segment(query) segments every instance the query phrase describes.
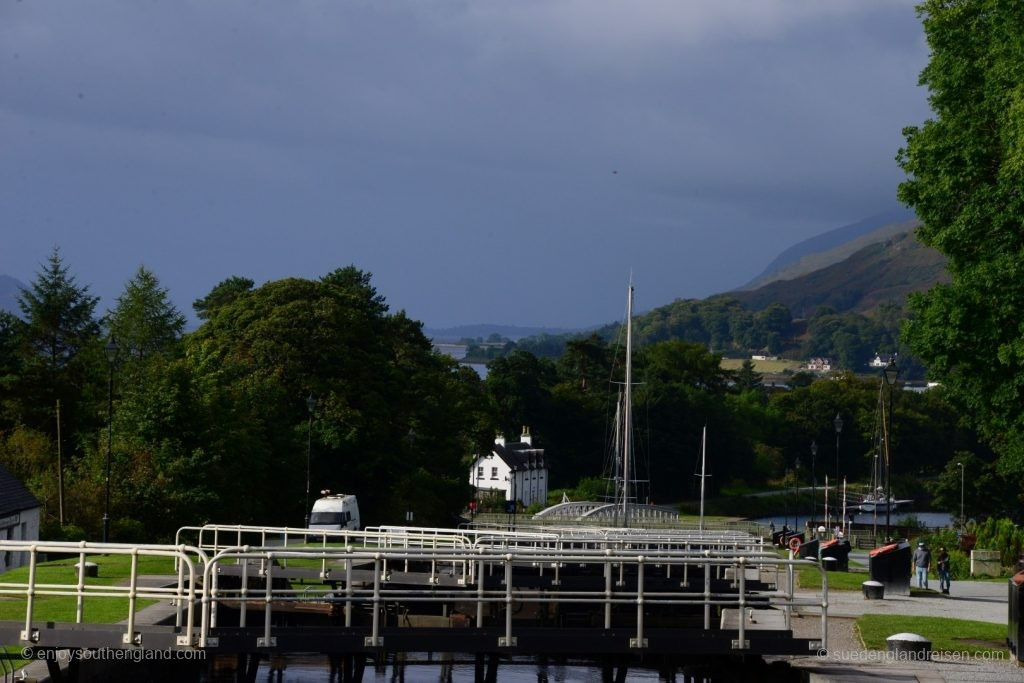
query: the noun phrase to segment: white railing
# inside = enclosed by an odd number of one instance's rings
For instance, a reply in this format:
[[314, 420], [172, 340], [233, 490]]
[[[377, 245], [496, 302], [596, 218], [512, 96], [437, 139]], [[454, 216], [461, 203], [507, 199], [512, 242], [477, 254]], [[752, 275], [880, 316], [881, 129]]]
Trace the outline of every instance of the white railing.
[[[612, 629], [612, 608], [616, 605], [636, 605], [636, 635], [630, 645], [642, 650], [645, 642], [644, 605], [703, 605], [704, 629], [712, 629], [711, 615], [715, 607], [736, 608], [742, 616], [753, 598], [769, 607], [783, 608], [788, 629], [793, 608], [800, 606], [821, 606], [821, 642], [811, 644], [814, 650], [826, 648], [828, 595], [826, 571], [809, 560], [784, 559], [771, 552], [752, 556], [738, 556], [706, 550], [683, 556], [675, 552], [637, 554], [615, 550], [548, 553], [540, 549], [491, 552], [478, 546], [470, 559], [464, 553], [440, 552], [369, 551], [353, 549], [320, 551], [235, 548], [222, 550], [207, 564], [204, 585], [211, 585], [211, 599], [204, 601], [199, 647], [207, 646], [206, 637], [216, 625], [216, 604], [228, 601], [240, 605], [240, 626], [246, 627], [250, 604], [262, 604], [264, 629], [255, 646], [264, 648], [274, 643], [272, 620], [274, 604], [315, 601], [342, 604], [346, 627], [352, 625], [353, 608], [362, 604], [371, 608], [370, 635], [365, 638], [365, 647], [381, 647], [381, 621], [384, 603], [467, 603], [476, 605], [475, 628], [483, 628], [485, 605], [494, 604], [505, 605], [505, 629], [497, 644], [498, 648], [515, 646], [512, 615], [513, 604], [534, 603], [561, 604], [584, 603], [604, 606], [604, 629]], [[390, 587], [385, 562], [421, 561], [427, 557], [438, 563], [455, 565], [469, 560], [476, 565], [476, 591], [441, 587]], [[343, 556], [348, 579], [340, 593], [326, 587], [317, 594], [307, 589], [272, 589], [274, 560], [321, 558], [331, 561]], [[545, 568], [557, 568], [575, 564], [602, 566], [604, 581], [602, 589], [548, 592], [516, 587], [512, 578], [513, 567]], [[745, 569], [769, 567], [791, 569], [803, 565], [817, 567], [822, 577], [822, 598], [795, 596], [791, 579], [787, 591], [748, 592]], [[224, 564], [241, 563], [243, 567], [256, 560], [267, 566], [263, 588], [247, 588], [244, 572], [241, 588], [224, 591], [215, 586], [219, 567]], [[657, 592], [645, 589], [644, 580], [658, 572], [670, 578], [674, 567], [677, 576], [686, 577], [690, 567], [702, 569], [704, 592]], [[711, 592], [712, 577], [721, 578], [732, 568], [735, 592]], [[372, 571], [372, 587], [351, 582], [351, 570], [358, 564]], [[740, 617], [734, 649], [748, 649], [745, 618]], [[503, 575], [503, 589], [486, 590], [484, 576]], [[626, 590], [624, 577], [636, 574], [636, 590]]]
[[[383, 604], [460, 603], [475, 606], [475, 628], [483, 628], [489, 605], [504, 605], [504, 634], [496, 644], [498, 648], [514, 646], [513, 604], [535, 603], [564, 604], [587, 603], [603, 608], [605, 629], [612, 629], [614, 606], [636, 605], [636, 635], [630, 647], [645, 648], [644, 605], [702, 605], [705, 629], [712, 629], [711, 615], [717, 607], [739, 609], [735, 650], [748, 649], [743, 611], [752, 603], [783, 610], [787, 630], [794, 607], [821, 607], [821, 649], [827, 645], [828, 585], [825, 570], [809, 560], [786, 559], [755, 544], [738, 552], [740, 540], [717, 538], [719, 548], [708, 535], [685, 541], [677, 535], [609, 533], [592, 537], [569, 537], [559, 541], [524, 534], [522, 539], [501, 538], [503, 545], [491, 546], [483, 542], [465, 546], [466, 537], [448, 530], [427, 530], [421, 535], [402, 528], [347, 534], [350, 540], [374, 541], [378, 547], [320, 545], [316, 546], [221, 546], [228, 528], [233, 534], [255, 532], [253, 528], [199, 527], [200, 541], [217, 547], [214, 553], [197, 546], [174, 546], [0, 541], [0, 551], [29, 553], [28, 580], [0, 582], [0, 594], [26, 599], [22, 643], [37, 642], [39, 632], [33, 629], [36, 596], [70, 596], [76, 599], [76, 623], [82, 623], [87, 597], [119, 597], [129, 599], [124, 646], [141, 647], [141, 638], [135, 627], [135, 611], [140, 599], [171, 600], [175, 605], [179, 647], [213, 647], [216, 635], [218, 605], [238, 606], [240, 626], [246, 627], [251, 612], [263, 612], [263, 630], [254, 646], [267, 647], [274, 645], [273, 613], [289, 603], [320, 602], [339, 606], [350, 628], [355, 606], [370, 608], [368, 647], [380, 646]], [[512, 570], [554, 573], [551, 585], [558, 587], [565, 567], [600, 567], [604, 586], [587, 589], [542, 591], [514, 585]], [[313, 561], [345, 576], [341, 589], [330, 586], [274, 587], [274, 579], [278, 572], [286, 579], [296, 571], [283, 566], [289, 560]], [[99, 554], [131, 556], [128, 586], [107, 586], [86, 581], [86, 556]], [[139, 556], [173, 557], [177, 564], [177, 585], [163, 588], [140, 586], [138, 568]], [[79, 556], [76, 584], [42, 583], [36, 572], [42, 553]], [[822, 596], [800, 597], [793, 592], [795, 567], [817, 566], [822, 581]], [[426, 585], [391, 582], [390, 565], [429, 562], [430, 576]], [[746, 570], [788, 572], [788, 589], [748, 590]], [[654, 577], [678, 579], [684, 591], [658, 591], [645, 587], [645, 581]], [[241, 578], [239, 587], [222, 587], [217, 578], [232, 565]], [[444, 569], [461, 570], [457, 586], [435, 580]], [[439, 547], [398, 547], [383, 540], [384, 534], [411, 544], [426, 541]], [[712, 579], [729, 579], [732, 591], [712, 592]], [[503, 587], [488, 590], [486, 576], [503, 575]], [[259, 538], [266, 542], [281, 529], [261, 528]], [[462, 539], [458, 546], [441, 547], [452, 538]], [[698, 574], [704, 586], [689, 587]], [[360, 581], [353, 582], [353, 571], [361, 570]], [[365, 572], [372, 571], [372, 586]]]
[[[75, 597], [75, 623], [83, 623], [87, 598], [127, 598], [126, 622], [127, 627], [122, 640], [124, 645], [140, 645], [141, 639], [135, 628], [136, 613], [139, 600], [171, 600], [176, 604], [175, 626], [183, 630], [178, 639], [178, 645], [192, 645], [197, 627], [194, 607], [201, 600], [202, 590], [198, 581], [208, 566], [208, 555], [198, 548], [187, 546], [109, 544], [81, 542], [52, 542], [0, 541], [0, 551], [23, 552], [28, 554], [28, 579], [24, 582], [0, 581], [0, 595], [25, 597], [24, 629], [20, 632], [20, 641], [29, 643], [38, 642], [38, 630], [33, 628], [37, 596]], [[106, 585], [88, 582], [87, 557], [98, 555], [130, 556], [130, 570], [127, 586]], [[176, 561], [177, 580], [175, 587], [143, 586], [139, 584], [138, 557], [171, 557]], [[56, 554], [79, 558], [76, 565], [77, 579], [75, 584], [47, 583], [39, 581], [37, 572], [41, 555], [51, 556]]]

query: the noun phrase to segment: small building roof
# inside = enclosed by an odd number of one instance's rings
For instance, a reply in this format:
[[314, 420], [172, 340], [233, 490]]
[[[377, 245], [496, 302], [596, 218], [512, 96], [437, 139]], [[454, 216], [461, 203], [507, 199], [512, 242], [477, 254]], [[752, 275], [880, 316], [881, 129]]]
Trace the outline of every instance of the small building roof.
[[4, 466], [0, 463], [0, 517], [23, 511], [41, 507], [41, 503], [36, 498], [24, 485], [20, 480], [16, 477]]
[[508, 444], [495, 443], [492, 451], [508, 465], [518, 470], [523, 469], [539, 469], [545, 467], [544, 460], [544, 449], [534, 448], [531, 444], [521, 442]]

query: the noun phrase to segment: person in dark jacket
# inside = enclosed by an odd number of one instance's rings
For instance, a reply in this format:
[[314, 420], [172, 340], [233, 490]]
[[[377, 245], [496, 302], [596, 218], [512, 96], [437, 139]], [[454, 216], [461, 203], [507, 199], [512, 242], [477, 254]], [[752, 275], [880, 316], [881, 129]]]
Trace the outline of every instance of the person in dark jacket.
[[936, 566], [940, 584], [940, 591], [944, 594], [949, 594], [951, 585], [950, 564], [950, 556], [944, 547], [940, 547], [938, 555], [936, 559]]

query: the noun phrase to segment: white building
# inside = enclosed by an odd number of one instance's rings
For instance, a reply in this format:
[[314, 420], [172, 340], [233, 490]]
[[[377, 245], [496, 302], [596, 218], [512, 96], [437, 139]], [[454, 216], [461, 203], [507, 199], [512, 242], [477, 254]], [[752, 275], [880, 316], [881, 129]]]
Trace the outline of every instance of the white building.
[[831, 360], [827, 358], [813, 358], [808, 361], [806, 368], [808, 371], [817, 372], [830, 372], [832, 368]]
[[524, 426], [520, 441], [516, 443], [507, 443], [502, 435], [496, 436], [492, 452], [486, 455], [478, 455], [474, 460], [469, 475], [470, 483], [477, 489], [477, 494], [502, 492], [507, 500], [518, 500], [526, 507], [536, 502], [542, 505], [547, 505], [548, 481], [549, 475], [544, 458], [544, 450], [533, 447], [529, 428]]
[[[39, 540], [41, 504], [15, 476], [0, 463], [0, 540]], [[0, 573], [27, 563], [28, 553], [0, 552]]]

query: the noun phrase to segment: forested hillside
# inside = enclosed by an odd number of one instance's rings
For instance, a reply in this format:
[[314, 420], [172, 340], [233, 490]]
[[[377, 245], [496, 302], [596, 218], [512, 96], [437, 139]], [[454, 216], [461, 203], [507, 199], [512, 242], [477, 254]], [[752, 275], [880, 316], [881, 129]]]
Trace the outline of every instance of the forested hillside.
[[[754, 290], [729, 292], [702, 300], [680, 299], [636, 317], [634, 328], [641, 344], [674, 339], [702, 344], [718, 353], [740, 357], [765, 353], [798, 360], [816, 356], [830, 357], [840, 368], [863, 373], [874, 354], [901, 353], [908, 373], [921, 378], [924, 370], [898, 340], [908, 295], [948, 280], [944, 259], [937, 251], [923, 246], [911, 232], [900, 232], [884, 241], [868, 245], [842, 261], [792, 280], [777, 280]], [[568, 340], [582, 335], [543, 335], [518, 341], [513, 347], [550, 357], [561, 355]], [[614, 340], [620, 333], [620, 324], [616, 323], [599, 328], [595, 333], [604, 340]]]

